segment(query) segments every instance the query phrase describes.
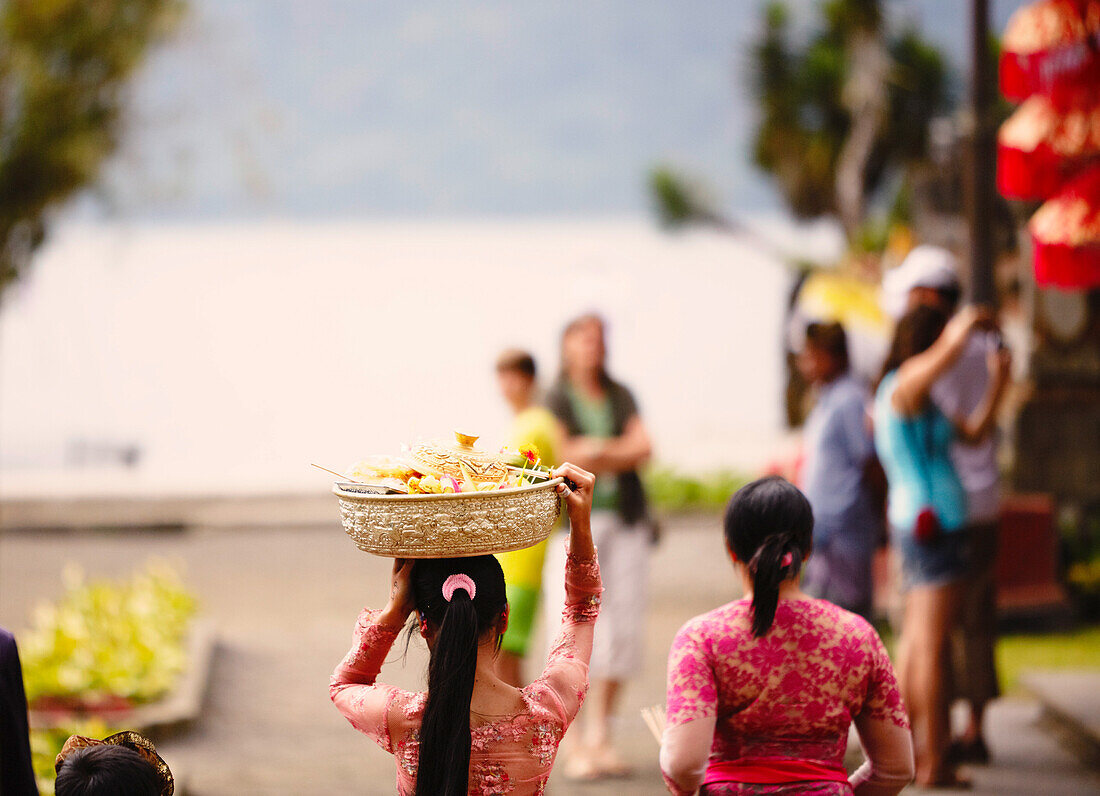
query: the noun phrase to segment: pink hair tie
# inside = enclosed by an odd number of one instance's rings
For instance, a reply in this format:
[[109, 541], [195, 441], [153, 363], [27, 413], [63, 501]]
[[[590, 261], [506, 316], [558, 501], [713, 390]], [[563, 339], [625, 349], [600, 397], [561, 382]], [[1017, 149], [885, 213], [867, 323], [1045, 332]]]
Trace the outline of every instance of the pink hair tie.
[[793, 556], [791, 552], [786, 552], [781, 560], [781, 567], [788, 567], [792, 565], [793, 561]]
[[450, 602], [456, 589], [464, 589], [467, 593], [472, 601], [476, 593], [476, 587], [474, 582], [468, 575], [459, 573], [450, 575], [444, 582], [442, 588], [442, 593], [445, 600]]

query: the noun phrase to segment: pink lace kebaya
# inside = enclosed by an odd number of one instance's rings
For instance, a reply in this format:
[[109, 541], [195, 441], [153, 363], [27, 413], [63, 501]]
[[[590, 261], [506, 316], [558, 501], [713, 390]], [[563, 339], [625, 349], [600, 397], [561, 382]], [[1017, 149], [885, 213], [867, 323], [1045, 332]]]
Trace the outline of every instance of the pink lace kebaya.
[[[588, 664], [592, 648], [593, 628], [599, 609], [601, 584], [597, 559], [581, 561], [569, 556], [566, 569], [566, 597], [561, 628], [541, 677], [520, 691], [524, 708], [514, 714], [485, 721], [471, 715], [472, 744], [468, 793], [480, 796], [495, 794], [543, 794], [561, 740], [579, 710], [588, 686]], [[377, 611], [366, 609], [359, 615], [352, 648], [332, 675], [330, 691], [334, 703], [351, 724], [396, 758], [398, 792], [404, 796], [414, 794], [418, 760], [418, 734], [427, 697], [425, 692], [411, 692], [376, 682], [379, 671], [401, 628], [376, 624]]]
[[[760, 638], [753, 637], [751, 600], [742, 598], [687, 622], [676, 636], [669, 654], [666, 731], [660, 759], [670, 793], [686, 796], [705, 784], [707, 794], [798, 794], [802, 796], [897, 793], [910, 779], [912, 762], [908, 718], [887, 653], [875, 630], [863, 619], [825, 601], [808, 599], [780, 600], [772, 627]], [[869, 761], [849, 778], [843, 766], [849, 728], [854, 720]], [[782, 771], [782, 785], [768, 774]], [[738, 779], [719, 776], [724, 768]]]

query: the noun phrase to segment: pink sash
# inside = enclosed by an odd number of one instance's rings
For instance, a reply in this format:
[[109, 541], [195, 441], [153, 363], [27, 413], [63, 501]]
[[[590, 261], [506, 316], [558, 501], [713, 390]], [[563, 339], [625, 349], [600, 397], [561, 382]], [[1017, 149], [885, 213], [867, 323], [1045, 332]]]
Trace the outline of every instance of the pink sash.
[[703, 784], [712, 784], [724, 782], [737, 782], [755, 784], [782, 784], [807, 781], [848, 782], [848, 775], [842, 766], [829, 764], [818, 761], [780, 758], [765, 758], [761, 757], [709, 763]]

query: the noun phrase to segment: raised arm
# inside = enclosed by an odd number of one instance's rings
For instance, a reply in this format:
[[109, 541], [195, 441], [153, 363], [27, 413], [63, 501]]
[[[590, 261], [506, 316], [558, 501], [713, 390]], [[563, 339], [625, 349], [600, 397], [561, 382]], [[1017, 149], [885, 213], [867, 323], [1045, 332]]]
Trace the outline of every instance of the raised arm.
[[1007, 349], [1002, 348], [989, 352], [987, 360], [990, 376], [986, 392], [981, 402], [970, 416], [955, 421], [956, 431], [960, 438], [968, 444], [979, 444], [991, 432], [995, 424], [998, 410], [1010, 379], [1011, 367], [1011, 356]]
[[569, 549], [572, 556], [583, 562], [596, 557], [591, 531], [591, 514], [595, 475], [567, 461], [551, 473], [555, 477], [563, 477], [573, 482], [575, 489], [564, 483], [557, 487], [557, 493], [564, 498], [570, 525]]
[[905, 361], [898, 370], [897, 380], [891, 400], [894, 409], [903, 416], [911, 416], [921, 412], [926, 403], [933, 384], [952, 366], [961, 354], [970, 334], [975, 328], [991, 322], [991, 316], [988, 310], [971, 305], [965, 307], [949, 320], [940, 336], [929, 348]]
[[599, 610], [599, 596], [602, 591], [597, 558], [591, 535], [590, 519], [592, 498], [595, 477], [590, 473], [567, 462], [553, 472], [554, 476], [565, 476], [576, 484], [576, 490], [562, 484], [557, 489], [564, 499], [569, 516], [571, 531], [565, 578], [566, 596], [560, 629], [548, 655], [547, 663], [540, 680], [554, 692], [563, 712], [562, 719], [569, 724], [579, 710], [588, 682], [588, 665], [592, 650], [593, 629]]
[[336, 668], [330, 680], [330, 696], [335, 705], [354, 727], [367, 735], [387, 751], [393, 752], [388, 729], [391, 704], [399, 689], [375, 682], [382, 665], [413, 607], [409, 578], [413, 561], [398, 559], [394, 563], [390, 600], [384, 610], [364, 609], [359, 616], [353, 635], [353, 646]]

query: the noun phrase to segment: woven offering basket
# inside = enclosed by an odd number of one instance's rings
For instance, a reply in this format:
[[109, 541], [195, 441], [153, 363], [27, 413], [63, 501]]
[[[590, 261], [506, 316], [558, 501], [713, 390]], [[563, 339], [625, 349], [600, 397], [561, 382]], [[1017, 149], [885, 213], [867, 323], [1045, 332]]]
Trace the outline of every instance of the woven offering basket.
[[493, 491], [438, 494], [390, 495], [367, 494], [343, 488], [342, 484], [334, 484], [333, 491], [338, 499], [344, 529], [361, 550], [380, 556], [399, 558], [435, 558], [464, 557], [517, 550], [535, 545], [550, 536], [559, 515], [560, 503], [555, 488], [563, 479], [557, 478], [537, 485]]

